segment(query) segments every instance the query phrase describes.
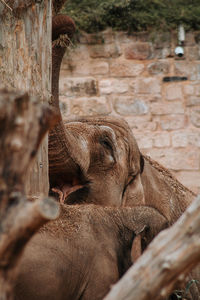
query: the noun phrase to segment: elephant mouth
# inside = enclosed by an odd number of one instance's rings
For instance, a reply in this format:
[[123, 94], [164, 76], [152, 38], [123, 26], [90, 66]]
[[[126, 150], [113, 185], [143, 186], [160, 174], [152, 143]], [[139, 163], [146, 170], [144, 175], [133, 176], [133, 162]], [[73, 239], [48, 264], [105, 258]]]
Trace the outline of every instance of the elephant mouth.
[[59, 179], [55, 180], [53, 184], [51, 184], [50, 190], [50, 194], [54, 196], [60, 203], [71, 204], [79, 204], [83, 202], [87, 196], [89, 191], [89, 181], [85, 178], [80, 170], [79, 169], [78, 175], [71, 172], [68, 174], [60, 174], [56, 177], [57, 179], [59, 175]]

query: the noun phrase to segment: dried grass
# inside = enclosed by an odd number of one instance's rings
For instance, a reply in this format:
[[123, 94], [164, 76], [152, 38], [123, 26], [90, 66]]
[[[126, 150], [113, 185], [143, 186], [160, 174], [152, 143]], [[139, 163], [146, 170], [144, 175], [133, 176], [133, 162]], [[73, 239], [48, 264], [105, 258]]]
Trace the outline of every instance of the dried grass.
[[54, 46], [56, 46], [64, 48], [66, 48], [70, 45], [73, 46], [73, 44], [71, 40], [68, 36], [67, 34], [64, 34], [60, 35], [58, 39], [54, 40], [52, 44], [54, 48]]

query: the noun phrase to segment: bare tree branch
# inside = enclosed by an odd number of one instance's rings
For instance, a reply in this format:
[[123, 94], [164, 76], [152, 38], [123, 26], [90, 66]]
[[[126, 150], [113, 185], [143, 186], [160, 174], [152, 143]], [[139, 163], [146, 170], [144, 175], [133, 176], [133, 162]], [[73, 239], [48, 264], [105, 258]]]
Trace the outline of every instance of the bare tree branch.
[[[20, 241], [21, 248], [25, 243], [34, 233], [37, 230], [45, 223], [49, 220], [53, 220], [57, 218], [59, 214], [59, 207], [53, 199], [49, 198], [42, 199], [42, 198], [32, 202], [28, 201], [19, 193], [14, 193], [11, 196], [13, 201], [17, 201], [18, 203], [14, 209], [10, 209], [6, 215], [6, 218], [2, 220], [2, 228], [0, 244], [0, 248], [1, 266], [9, 264], [13, 264], [17, 256], [17, 252], [20, 248], [16, 249], [16, 245], [18, 246]], [[12, 225], [11, 227], [10, 220], [12, 220]]]
[[6, 7], [12, 11], [12, 9], [4, 0], [0, 0]]
[[16, 273], [16, 267], [25, 245], [30, 238], [38, 228], [49, 220], [57, 218], [59, 214], [59, 205], [53, 200], [49, 198], [36, 200], [31, 202], [27, 200], [24, 194], [24, 188], [26, 180], [26, 174], [36, 156], [38, 148], [42, 139], [47, 132], [49, 128], [55, 124], [57, 117], [47, 105], [42, 105], [37, 97], [30, 97], [26, 94], [19, 92], [9, 92], [4, 89], [0, 91], [0, 187], [0, 280], [0, 300], [8, 300], [12, 299], [12, 288]]

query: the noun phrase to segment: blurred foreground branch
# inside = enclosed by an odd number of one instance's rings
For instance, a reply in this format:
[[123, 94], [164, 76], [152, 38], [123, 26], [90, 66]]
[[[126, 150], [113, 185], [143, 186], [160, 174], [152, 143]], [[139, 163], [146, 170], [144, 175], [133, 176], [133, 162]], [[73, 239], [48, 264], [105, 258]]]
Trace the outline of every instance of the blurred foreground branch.
[[26, 94], [19, 92], [9, 92], [6, 90], [0, 90], [0, 225], [0, 300], [9, 300], [13, 299], [12, 292], [12, 288], [16, 273], [16, 269], [17, 263], [27, 242], [34, 233], [39, 227], [49, 220], [57, 218], [59, 214], [59, 208], [58, 204], [49, 198], [32, 201], [27, 200], [24, 193], [24, 188], [28, 171], [37, 153], [38, 148], [42, 139], [49, 129], [56, 121], [56, 117], [47, 105], [42, 105], [37, 98], [31, 98]]

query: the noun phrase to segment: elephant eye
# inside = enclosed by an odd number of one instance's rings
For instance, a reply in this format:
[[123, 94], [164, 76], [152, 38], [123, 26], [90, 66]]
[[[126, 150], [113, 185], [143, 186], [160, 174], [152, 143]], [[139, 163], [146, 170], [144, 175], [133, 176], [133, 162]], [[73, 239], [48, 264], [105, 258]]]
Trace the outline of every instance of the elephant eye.
[[136, 174], [130, 174], [129, 177], [128, 185], [132, 183], [135, 179], [137, 177], [138, 173]]
[[100, 144], [105, 148], [111, 151], [113, 150], [111, 143], [107, 140], [106, 139], [102, 139], [101, 141], [100, 139]]
[[112, 142], [111, 138], [106, 135], [104, 135], [99, 138], [99, 143], [101, 147], [99, 154], [101, 158], [101, 160], [104, 166], [108, 166], [106, 167], [113, 165], [115, 162], [116, 164], [115, 152], [115, 148]]

